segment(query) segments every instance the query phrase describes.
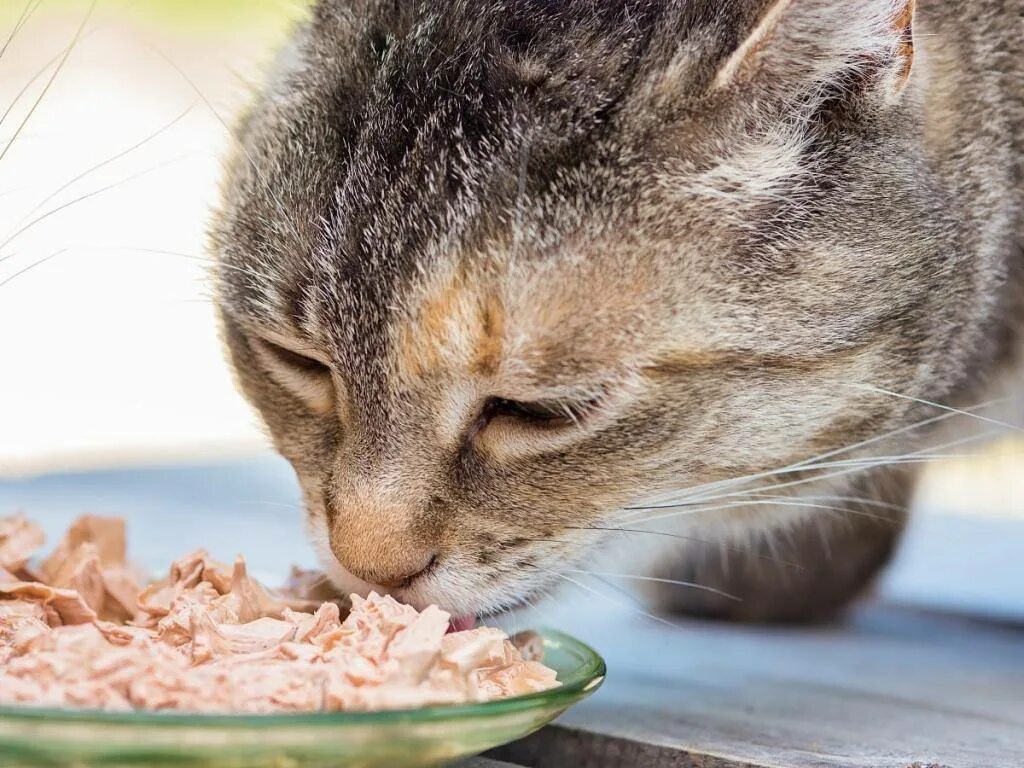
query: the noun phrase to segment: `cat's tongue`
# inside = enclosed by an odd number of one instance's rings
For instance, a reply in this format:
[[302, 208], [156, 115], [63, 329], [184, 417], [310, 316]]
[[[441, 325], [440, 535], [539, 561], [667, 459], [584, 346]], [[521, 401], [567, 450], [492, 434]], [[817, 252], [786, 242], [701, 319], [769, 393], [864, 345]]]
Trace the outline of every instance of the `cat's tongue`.
[[471, 615], [472, 616], [456, 617], [451, 618], [449, 632], [459, 632], [474, 629], [476, 624], [476, 617]]

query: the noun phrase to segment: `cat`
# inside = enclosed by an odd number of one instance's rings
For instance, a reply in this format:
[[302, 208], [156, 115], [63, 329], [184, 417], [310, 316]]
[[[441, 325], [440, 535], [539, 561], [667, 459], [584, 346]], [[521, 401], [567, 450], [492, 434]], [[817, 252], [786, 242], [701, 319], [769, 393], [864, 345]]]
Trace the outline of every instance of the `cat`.
[[385, 590], [414, 605], [437, 603], [461, 617], [499, 611], [552, 588], [604, 552], [616, 550], [633, 574], [700, 583], [704, 592], [659, 582], [651, 597], [667, 609], [750, 620], [805, 620], [832, 616], [867, 587], [894, 550], [923, 457], [939, 451], [938, 430], [987, 399], [990, 386], [1016, 368], [1023, 311], [1024, 4], [1017, 0], [555, 0], [442, 1], [320, 0], [297, 30], [241, 123], [211, 231], [217, 299], [226, 345], [240, 384], [301, 481], [311, 537], [334, 583], [351, 591]]

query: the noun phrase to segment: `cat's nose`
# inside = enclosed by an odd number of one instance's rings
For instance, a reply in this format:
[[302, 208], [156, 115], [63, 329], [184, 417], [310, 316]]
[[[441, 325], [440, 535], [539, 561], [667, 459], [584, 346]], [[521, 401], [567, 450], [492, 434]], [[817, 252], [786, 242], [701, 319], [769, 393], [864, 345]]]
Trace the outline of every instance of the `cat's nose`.
[[331, 539], [331, 549], [341, 565], [354, 576], [370, 584], [387, 589], [393, 589], [405, 586], [432, 568], [437, 556], [437, 551], [423, 535], [372, 515], [354, 517], [350, 515], [340, 515], [332, 528]]
[[349, 546], [333, 548], [341, 565], [353, 575], [369, 584], [389, 589], [401, 588], [408, 585], [418, 577], [430, 570], [436, 559], [436, 554], [395, 550], [390, 552], [382, 551], [376, 547], [364, 550], [361, 544], [353, 541]]
[[382, 577], [374, 575], [373, 578], [367, 578], [360, 576], [363, 580], [390, 589], [400, 588], [406, 586], [423, 574], [430, 570], [436, 559], [436, 555], [431, 555], [429, 559], [424, 565], [413, 572], [397, 575], [390, 575]]

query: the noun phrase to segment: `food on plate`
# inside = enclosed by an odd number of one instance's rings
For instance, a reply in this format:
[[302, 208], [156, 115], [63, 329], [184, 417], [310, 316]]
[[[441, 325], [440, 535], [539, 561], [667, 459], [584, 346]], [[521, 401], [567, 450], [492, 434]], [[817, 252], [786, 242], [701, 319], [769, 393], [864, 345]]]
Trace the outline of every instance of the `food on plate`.
[[230, 566], [215, 561], [202, 549], [173, 562], [166, 577], [149, 583], [127, 558], [123, 520], [86, 515], [75, 522], [51, 554], [38, 562], [34, 557], [45, 541], [41, 529], [23, 517], [0, 518], [0, 704], [116, 710], [172, 710], [225, 713], [261, 713], [401, 709], [485, 701], [556, 688], [555, 672], [541, 664], [542, 645], [535, 634], [512, 640], [499, 629], [484, 627], [452, 632], [450, 615], [434, 605], [420, 611], [377, 593], [327, 601], [326, 579], [308, 571], [294, 571], [289, 588], [269, 590], [251, 577], [241, 556]]

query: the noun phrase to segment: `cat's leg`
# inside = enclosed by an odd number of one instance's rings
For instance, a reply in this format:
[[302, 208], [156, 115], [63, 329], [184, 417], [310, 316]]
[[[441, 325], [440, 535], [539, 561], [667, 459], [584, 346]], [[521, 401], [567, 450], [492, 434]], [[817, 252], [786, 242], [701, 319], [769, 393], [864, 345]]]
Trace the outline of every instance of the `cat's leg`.
[[787, 529], [763, 534], [758, 540], [745, 547], [690, 546], [655, 572], [655, 576], [686, 581], [717, 589], [740, 598], [736, 601], [705, 591], [658, 583], [647, 589], [656, 609], [702, 617], [751, 622], [808, 622], [835, 618], [851, 601], [865, 593], [891, 557], [905, 526], [914, 480], [914, 473], [889, 472], [853, 482], [841, 495], [878, 502], [814, 501], [817, 505], [842, 507], [846, 511], [811, 510], [809, 518]]

